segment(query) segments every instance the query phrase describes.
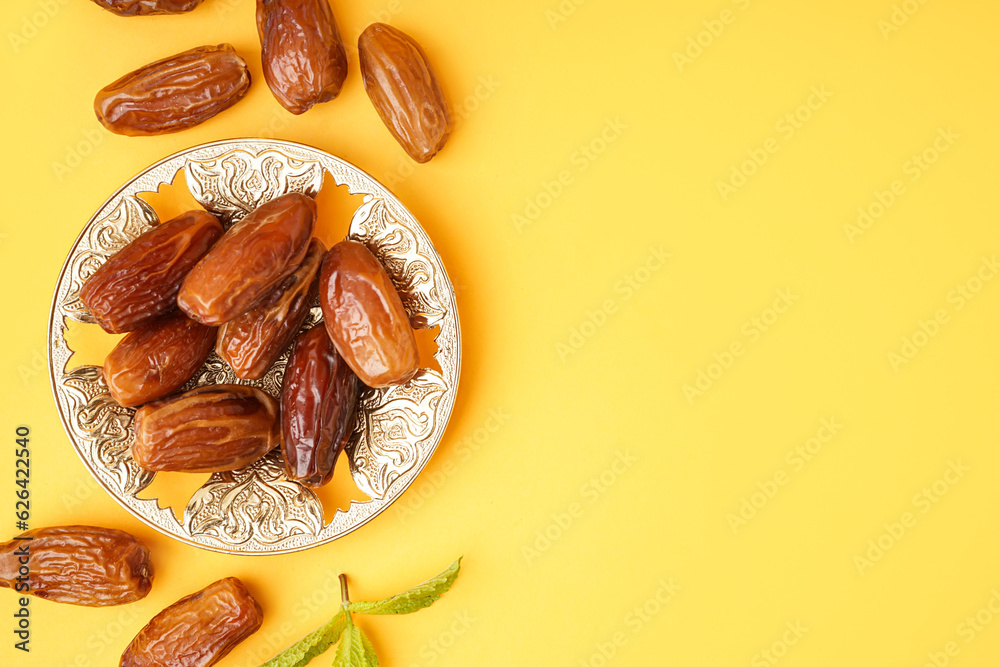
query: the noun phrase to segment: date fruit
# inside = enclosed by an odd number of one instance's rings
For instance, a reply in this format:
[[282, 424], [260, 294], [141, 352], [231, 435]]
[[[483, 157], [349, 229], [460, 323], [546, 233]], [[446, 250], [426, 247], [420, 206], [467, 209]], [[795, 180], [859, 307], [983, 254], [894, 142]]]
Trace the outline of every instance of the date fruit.
[[92, 0], [103, 8], [119, 16], [174, 14], [189, 12], [201, 4], [204, 0]]
[[213, 583], [201, 590], [183, 598], [163, 610], [151, 619], [126, 648], [119, 663], [120, 667], [208, 667], [215, 664], [229, 653], [240, 643], [259, 629], [264, 618], [261, 607], [238, 578], [228, 577]]
[[336, 461], [344, 447], [352, 425], [357, 402], [358, 386], [357, 377], [333, 346], [324, 326], [321, 322], [296, 339], [286, 367], [281, 394], [282, 447], [288, 476], [308, 486], [317, 487], [328, 483], [332, 477]]
[[278, 402], [263, 391], [250, 386], [218, 384], [197, 387], [180, 395], [144, 405], [135, 414], [135, 439], [132, 446], [132, 458], [138, 466], [149, 471], [220, 472], [242, 468], [261, 458], [280, 443], [280, 423], [278, 419]]
[[375, 23], [366, 28], [359, 38], [360, 67], [365, 88], [377, 112], [389, 130], [412, 159], [419, 163], [427, 162], [442, 149], [451, 132], [453, 125], [444, 97], [434, 72], [423, 50], [412, 38], [397, 29], [382, 23]]
[[142, 234], [109, 259], [88, 278], [80, 290], [80, 298], [101, 327], [109, 333], [120, 333], [135, 330], [177, 307], [176, 297], [186, 275], [224, 233], [222, 226], [214, 216], [204, 211], [196, 210], [185, 213]]
[[111, 132], [131, 136], [159, 135], [178, 131], [200, 124], [235, 104], [245, 96], [250, 86], [250, 76], [245, 62], [229, 43], [216, 46], [202, 46], [156, 61], [127, 74], [99, 91], [94, 102], [96, 117]]
[[316, 104], [333, 100], [339, 95], [348, 71], [346, 52], [328, 0], [257, 0], [256, 20], [262, 48], [262, 59], [264, 78], [278, 102], [292, 114], [302, 114]]
[[176, 391], [193, 376], [206, 360], [216, 340], [216, 329], [193, 321], [180, 312], [175, 311], [126, 336], [118, 344], [106, 359], [104, 365], [104, 376], [111, 395], [121, 405], [127, 407], [139, 405], [162, 398]]
[[238, 378], [245, 379], [261, 379], [302, 327], [316, 296], [317, 276], [326, 249], [322, 242], [314, 238], [310, 243], [306, 256], [299, 268], [276, 287], [259, 303], [248, 311], [222, 326], [220, 330], [216, 351], [233, 369]]
[[289, 193], [262, 205], [230, 228], [223, 237], [187, 275], [178, 294], [178, 305], [193, 319], [207, 325], [220, 325], [236, 318], [265, 298], [270, 291], [299, 267], [306, 255], [313, 232], [317, 208], [314, 199], [298, 193]]
[[[128, 533], [117, 529], [77, 525], [35, 529], [22, 533], [19, 537], [0, 545], [0, 586], [56, 602], [96, 607], [130, 603], [144, 598], [151, 589], [153, 573], [149, 550], [140, 540]], [[27, 580], [22, 577], [24, 568], [28, 571]]]
[[417, 372], [419, 363], [417, 345], [407, 314], [391, 280], [378, 260], [363, 244], [353, 241], [344, 241], [333, 246], [324, 259], [320, 279], [320, 300], [327, 332], [336, 349], [362, 382], [372, 388], [405, 383]]

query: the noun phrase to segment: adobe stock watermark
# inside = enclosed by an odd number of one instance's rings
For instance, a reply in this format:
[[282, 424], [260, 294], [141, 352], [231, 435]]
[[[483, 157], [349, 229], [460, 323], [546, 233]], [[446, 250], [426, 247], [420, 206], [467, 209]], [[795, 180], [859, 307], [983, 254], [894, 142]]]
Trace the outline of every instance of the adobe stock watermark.
[[777, 323], [780, 318], [799, 300], [800, 296], [792, 292], [790, 287], [776, 290], [776, 296], [770, 305], [743, 323], [740, 327], [741, 337], [734, 340], [721, 352], [713, 353], [713, 360], [703, 367], [697, 369], [694, 382], [683, 385], [682, 390], [689, 405], [693, 405], [696, 399], [704, 395], [734, 365], [736, 360], [745, 354], [749, 346], [756, 342]]
[[781, 659], [787, 655], [790, 648], [798, 644], [802, 638], [809, 630], [798, 620], [786, 622], [784, 630], [780, 638], [772, 642], [769, 647], [757, 652], [751, 659], [750, 663], [751, 667], [771, 667], [779, 663]]
[[784, 458], [787, 468], [780, 468], [762, 482], [757, 482], [757, 490], [741, 498], [737, 509], [726, 514], [726, 520], [734, 534], [738, 534], [739, 529], [745, 527], [778, 493], [782, 487], [789, 483], [796, 473], [801, 472], [844, 427], [835, 417], [820, 419], [820, 425], [813, 436], [789, 450]]
[[22, 382], [22, 386], [27, 387], [43, 374], [47, 371], [47, 362], [46, 358], [41, 351], [35, 349], [28, 360], [18, 364], [17, 371]]
[[312, 588], [292, 606], [290, 612], [295, 621], [286, 620], [279, 626], [261, 637], [266, 643], [257, 647], [245, 663], [245, 667], [255, 667], [269, 660], [312, 630], [309, 624], [317, 622], [315, 618], [318, 613], [324, 619], [320, 622], [325, 622], [339, 610], [341, 602], [341, 593], [338, 575], [327, 568], [323, 582]]
[[[453, 613], [451, 621], [446, 629], [420, 646], [416, 654], [423, 660], [422, 664], [427, 665], [435, 662], [458, 642], [473, 626], [478, 620], [467, 611]], [[420, 667], [420, 663], [411, 663], [410, 667]]]
[[612, 295], [604, 299], [595, 310], [587, 309], [586, 316], [580, 323], [571, 327], [568, 340], [556, 342], [555, 350], [561, 361], [565, 364], [568, 358], [578, 353], [590, 339], [594, 337], [600, 329], [604, 327], [612, 316], [619, 312], [620, 307], [626, 303], [649, 282], [653, 275], [664, 267], [671, 255], [665, 252], [662, 247], [656, 248], [650, 247], [645, 261], [632, 271], [624, 275], [613, 286]]
[[[703, 28], [696, 33], [688, 36], [685, 47], [678, 51], [674, 51], [672, 55], [673, 60], [679, 72], [683, 73], [686, 67], [691, 65], [704, 54], [706, 49], [710, 48], [722, 35], [728, 27], [737, 21], [739, 14], [731, 8], [725, 8], [720, 11], [718, 15], [702, 21]], [[744, 11], [750, 7], [752, 0], [730, 0], [739, 11]]]
[[681, 588], [671, 577], [667, 579], [658, 579], [655, 591], [644, 601], [626, 613], [621, 623], [622, 628], [615, 631], [604, 640], [596, 642], [593, 651], [585, 658], [579, 660], [578, 667], [605, 667], [629, 641], [630, 637], [638, 634], [662, 612], [675, 598]]
[[121, 652], [122, 646], [126, 644], [135, 632], [135, 626], [141, 620], [138, 612], [133, 609], [127, 608], [118, 612], [114, 619], [108, 622], [105, 627], [94, 632], [86, 639], [86, 650], [80, 651], [65, 667], [97, 667], [108, 663], [109, 659], [98, 659], [110, 649], [110, 655], [115, 656]]
[[569, 155], [569, 162], [572, 168], [562, 170], [551, 180], [543, 180], [537, 193], [526, 198], [524, 208], [519, 212], [512, 213], [511, 219], [517, 232], [522, 234], [524, 229], [532, 224], [571, 186], [576, 182], [576, 174], [583, 174], [602, 156], [608, 151], [610, 146], [618, 141], [628, 125], [620, 116], [605, 119], [604, 127], [591, 139], [582, 144]]
[[884, 40], [887, 41], [892, 34], [899, 31], [902, 27], [906, 25], [913, 16], [917, 14], [922, 7], [927, 4], [928, 0], [903, 0], [903, 2], [893, 4], [892, 11], [887, 18], [880, 18], [876, 24]]
[[952, 321], [952, 316], [961, 310], [983, 290], [984, 286], [994, 278], [1000, 270], [1000, 264], [995, 254], [990, 257], [982, 257], [980, 265], [970, 277], [958, 284], [947, 293], [945, 300], [947, 305], [936, 309], [928, 319], [919, 319], [916, 328], [909, 334], [902, 336], [899, 347], [889, 351], [887, 355], [888, 362], [893, 371], [898, 373], [901, 367], [910, 363], [940, 332], [944, 326]]
[[853, 562], [860, 576], [864, 576], [865, 571], [881, 560], [916, 524], [921, 516], [926, 514], [972, 469], [962, 463], [961, 459], [948, 461], [947, 467], [942, 476], [923, 488], [911, 497], [911, 505], [916, 512], [908, 510], [901, 513], [898, 520], [884, 523], [882, 532], [875, 538], [868, 541], [867, 548], [863, 553], [853, 557]]
[[66, 146], [65, 155], [62, 161], [54, 160], [51, 165], [57, 181], [61, 183], [66, 177], [80, 166], [88, 156], [92, 155], [96, 149], [104, 143], [106, 133], [95, 129], [87, 129], [82, 132], [80, 140], [72, 144]]
[[71, 0], [38, 0], [33, 10], [22, 18], [19, 28], [15, 31], [9, 31], [7, 35], [9, 44], [16, 55], [25, 46], [40, 33]]
[[971, 644], [992, 622], [1000, 613], [1000, 592], [995, 587], [990, 591], [991, 595], [984, 605], [975, 612], [957, 624], [954, 633], [958, 639], [949, 640], [939, 650], [927, 652], [927, 661], [921, 667], [945, 667], [962, 652], [959, 639], [966, 645]]
[[[401, 523], [421, 509], [427, 500], [433, 497], [449, 478], [456, 474], [458, 467], [450, 458], [441, 463], [441, 468], [430, 473], [426, 472], [420, 476], [420, 483], [413, 486], [405, 496], [405, 502], [397, 501], [396, 516]], [[470, 434], [460, 440], [455, 450], [455, 454], [462, 463], [471, 460], [512, 417], [502, 408], [488, 410], [488, 415], [481, 425]]]
[[562, 510], [551, 515], [551, 521], [537, 531], [531, 544], [521, 546], [521, 552], [527, 565], [531, 565], [544, 554], [550, 550], [554, 543], [561, 539], [569, 529], [581, 519], [587, 508], [598, 502], [639, 459], [627, 450], [619, 450], [611, 464], [582, 484], [579, 489], [579, 498], [572, 501]]
[[[466, 96], [458, 103], [453, 105], [449, 103], [448, 107], [453, 124], [453, 130], [463, 124], [479, 110], [484, 102], [491, 98], [496, 91], [502, 86], [502, 82], [496, 79], [494, 74], [479, 76], [471, 93]], [[418, 165], [406, 155], [400, 155], [393, 171], [382, 179], [387, 187], [393, 188], [416, 173]]]
[[[872, 199], [865, 205], [857, 208], [856, 222], [844, 224], [843, 228], [848, 241], [852, 244], [873, 227], [902, 196], [908, 192], [907, 182], [902, 179], [894, 179], [885, 190], [874, 190]], [[961, 136], [949, 128], [938, 128], [936, 137], [924, 150], [911, 156], [902, 165], [902, 174], [912, 183], [917, 182], [939, 160], [942, 155], [950, 150]]]
[[783, 116], [773, 125], [777, 136], [767, 137], [760, 146], [751, 148], [746, 151], [747, 158], [732, 164], [728, 178], [716, 180], [716, 188], [723, 202], [727, 202], [757, 174], [782, 147], [782, 141], [788, 142], [813, 118], [814, 114], [825, 106], [833, 95], [824, 85], [811, 87], [805, 102]]
[[588, 0], [562, 0], [553, 8], [545, 9], [544, 17], [553, 31], [575, 14], [579, 8], [585, 4]]

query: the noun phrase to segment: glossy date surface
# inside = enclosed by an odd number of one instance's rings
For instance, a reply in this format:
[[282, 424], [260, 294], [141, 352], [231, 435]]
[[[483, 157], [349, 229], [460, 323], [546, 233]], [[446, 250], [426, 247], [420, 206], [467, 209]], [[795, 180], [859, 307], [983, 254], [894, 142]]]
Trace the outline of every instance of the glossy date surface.
[[103, 371], [110, 394], [120, 405], [127, 407], [139, 405], [162, 398], [176, 391], [188, 381], [205, 362], [215, 342], [217, 329], [193, 321], [180, 311], [175, 311], [129, 334], [121, 340], [105, 360]]
[[405, 309], [386, 271], [365, 245], [354, 241], [344, 241], [333, 246], [324, 259], [320, 279], [320, 301], [328, 334], [336, 349], [362, 382], [371, 388], [405, 383], [417, 372], [419, 361], [416, 340]]
[[348, 71], [346, 52], [328, 0], [257, 0], [256, 20], [262, 48], [262, 59], [264, 78], [278, 102], [293, 114], [302, 114], [316, 104], [329, 101], [337, 97], [340, 92]]
[[100, 326], [109, 333], [122, 333], [140, 328], [162, 315], [176, 308], [176, 297], [183, 281], [189, 272], [223, 234], [222, 224], [206, 211], [196, 210], [185, 213], [142, 234], [109, 259], [88, 278], [80, 290], [81, 299]]
[[435, 73], [422, 49], [416, 41], [401, 31], [382, 23], [376, 23], [369, 26], [361, 35], [358, 42], [361, 72], [365, 88], [377, 112], [389, 130], [412, 159], [419, 163], [426, 163], [443, 148], [452, 130], [452, 120]]
[[211, 584], [198, 592], [183, 598], [158, 613], [136, 636], [122, 654], [119, 667], [209, 667], [225, 657], [237, 645], [259, 629], [263, 621], [263, 614], [260, 606], [250, 594], [243, 582], [234, 577], [227, 577]]
[[256, 305], [276, 286], [300, 266], [308, 250], [314, 227], [317, 208], [314, 199], [297, 193], [289, 193], [260, 206], [240, 221], [233, 225], [186, 277], [178, 295], [178, 304], [191, 318], [208, 325], [220, 325], [234, 319]]
[[281, 394], [282, 447], [288, 476], [308, 486], [317, 487], [328, 483], [332, 477], [336, 461], [344, 446], [352, 425], [357, 402], [358, 378], [333, 347], [324, 326], [321, 322], [297, 338], [286, 367]]
[[99, 6], [119, 16], [155, 15], [184, 13], [193, 10], [205, 0], [92, 0]]
[[[56, 602], [87, 606], [108, 606], [130, 603], [144, 598], [152, 587], [153, 569], [148, 548], [134, 536], [121, 530], [83, 525], [71, 525], [34, 529], [21, 534], [21, 538], [0, 544], [0, 586]], [[23, 581], [17, 578], [26, 551], [28, 560], [28, 589], [23, 589]]]
[[135, 439], [132, 446], [132, 456], [137, 465], [148, 471], [217, 472], [239, 469], [256, 461], [280, 444], [280, 424], [278, 420], [278, 402], [263, 391], [250, 386], [218, 384], [201, 386], [177, 396], [150, 403], [138, 409], [135, 416]]
[[220, 329], [216, 351], [232, 368], [240, 379], [261, 379], [302, 327], [316, 296], [318, 271], [327, 248], [315, 237], [310, 243], [305, 259], [296, 271], [286, 278], [255, 306], [235, 319], [223, 325]]
[[125, 75], [98, 92], [94, 104], [95, 112], [100, 122], [110, 131], [129, 136], [159, 135], [178, 131], [200, 124], [232, 106], [244, 97], [250, 86], [250, 75], [245, 62], [229, 43], [215, 46], [202, 46], [153, 62]]

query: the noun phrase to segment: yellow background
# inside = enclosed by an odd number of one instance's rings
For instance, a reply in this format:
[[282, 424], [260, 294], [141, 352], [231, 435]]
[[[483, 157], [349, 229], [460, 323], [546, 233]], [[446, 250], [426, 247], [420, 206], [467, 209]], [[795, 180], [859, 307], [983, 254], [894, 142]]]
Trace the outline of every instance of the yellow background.
[[[151, 595], [127, 608], [89, 609], [33, 601], [31, 655], [13, 650], [14, 593], [0, 592], [0, 665], [111, 665], [134, 634], [161, 608], [223, 575], [242, 576], [265, 608], [265, 626], [220, 664], [251, 667], [330, 617], [336, 573], [349, 572], [355, 599], [382, 597], [428, 577], [464, 553], [464, 569], [454, 589], [435, 606], [410, 617], [363, 619], [385, 666], [551, 664], [576, 665], [925, 665], [988, 665], [1000, 658], [1000, 622], [988, 606], [1000, 584], [998, 441], [1000, 285], [989, 268], [1000, 250], [996, 191], [1000, 66], [996, 7], [974, 0], [807, 2], [776, 0], [459, 2], [452, 0], [335, 0], [336, 17], [349, 44], [377, 16], [415, 36], [429, 54], [456, 113], [457, 127], [445, 150], [428, 165], [412, 166], [370, 107], [350, 48], [351, 71], [340, 98], [295, 118], [280, 108], [261, 79], [253, 0], [212, 0], [185, 16], [123, 19], [82, 0], [8, 0], [0, 10], [4, 208], [0, 231], [4, 326], [0, 535], [13, 535], [14, 426], [32, 428], [32, 526], [83, 522], [124, 527], [149, 541], [158, 573]], [[119, 184], [161, 157], [205, 141], [261, 134], [303, 142], [344, 157], [389, 185], [433, 237], [457, 289], [464, 338], [463, 381], [447, 435], [420, 480], [386, 513], [343, 540], [295, 555], [261, 558], [223, 556], [182, 545], [147, 528], [97, 488], [71, 448], [54, 409], [45, 368], [45, 329], [56, 276], [79, 229]], [[229, 41], [248, 59], [255, 82], [246, 100], [196, 129], [160, 138], [126, 138], [104, 132], [90, 106], [96, 90], [136, 66], [197, 45]], [[858, 208], [879, 212], [879, 198], [890, 203], [858, 234]]]

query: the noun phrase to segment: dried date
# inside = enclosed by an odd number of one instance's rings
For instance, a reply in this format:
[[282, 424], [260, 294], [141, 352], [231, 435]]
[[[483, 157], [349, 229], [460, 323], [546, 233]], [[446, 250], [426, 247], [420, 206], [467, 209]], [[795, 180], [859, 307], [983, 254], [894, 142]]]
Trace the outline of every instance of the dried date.
[[314, 199], [297, 193], [289, 193], [262, 205], [230, 228], [224, 236], [188, 274], [178, 294], [178, 304], [191, 318], [208, 325], [219, 325], [234, 319], [256, 305], [278, 284], [297, 269], [304, 259], [312, 236], [317, 208]]
[[437, 78], [424, 52], [417, 42], [401, 31], [382, 23], [374, 23], [364, 30], [358, 41], [361, 72], [365, 88], [377, 112], [389, 130], [412, 159], [419, 163], [426, 163], [443, 148], [452, 130], [452, 121]]
[[176, 311], [138, 330], [132, 332], [122, 339], [106, 359], [103, 367], [105, 379], [112, 397], [121, 405], [126, 407], [139, 405], [162, 398], [176, 391], [190, 379], [205, 362], [216, 340], [216, 329], [193, 321], [180, 312]]
[[405, 383], [417, 372], [419, 360], [415, 337], [406, 312], [391, 280], [378, 260], [363, 244], [353, 241], [344, 241], [333, 246], [324, 259], [320, 277], [320, 300], [326, 329], [336, 349], [362, 382], [372, 388]]
[[[153, 573], [149, 550], [139, 539], [121, 530], [91, 526], [72, 525], [33, 529], [0, 546], [0, 587], [10, 588], [55, 602], [97, 607], [130, 603], [144, 598], [151, 589]], [[27, 589], [21, 577], [21, 568], [27, 562]]]
[[282, 447], [288, 476], [308, 486], [317, 487], [328, 483], [332, 477], [336, 461], [344, 447], [351, 428], [357, 402], [358, 386], [357, 377], [333, 346], [322, 322], [299, 336], [294, 345], [286, 367], [281, 394]]
[[262, 61], [264, 78], [278, 102], [293, 114], [302, 114], [316, 104], [330, 101], [339, 95], [348, 71], [346, 52], [328, 0], [257, 0], [256, 20], [262, 48]]
[[223, 325], [220, 330], [216, 351], [233, 369], [237, 377], [244, 379], [259, 379], [264, 375], [291, 341], [302, 326], [316, 297], [316, 277], [326, 249], [322, 242], [314, 238], [310, 243], [306, 256], [299, 268], [276, 287], [257, 305], [235, 319]]
[[81, 300], [102, 328], [109, 333], [120, 333], [135, 330], [176, 308], [176, 297], [186, 275], [223, 234], [223, 228], [214, 216], [204, 211], [195, 210], [185, 213], [142, 234], [114, 255], [87, 279], [80, 291]]
[[262, 608], [250, 594], [243, 582], [234, 577], [228, 577], [213, 583], [201, 590], [180, 600], [161, 611], [139, 632], [122, 654], [119, 667], [210, 667], [228, 654], [240, 643], [259, 629], [263, 621]]
[[157, 135], [179, 131], [200, 124], [240, 101], [249, 89], [251, 80], [247, 65], [229, 43], [216, 46], [202, 46], [156, 61], [127, 74], [104, 88], [97, 94], [94, 104], [95, 112], [101, 123], [111, 132], [131, 136]]
[[192, 11], [205, 0], [92, 0], [99, 6], [119, 16], [155, 15], [168, 14], [177, 14]]
[[138, 409], [135, 415], [135, 439], [132, 446], [132, 457], [137, 465], [148, 471], [221, 472], [242, 468], [261, 458], [280, 443], [280, 426], [277, 401], [262, 391], [251, 386], [218, 384], [201, 386], [177, 396], [150, 403]]

